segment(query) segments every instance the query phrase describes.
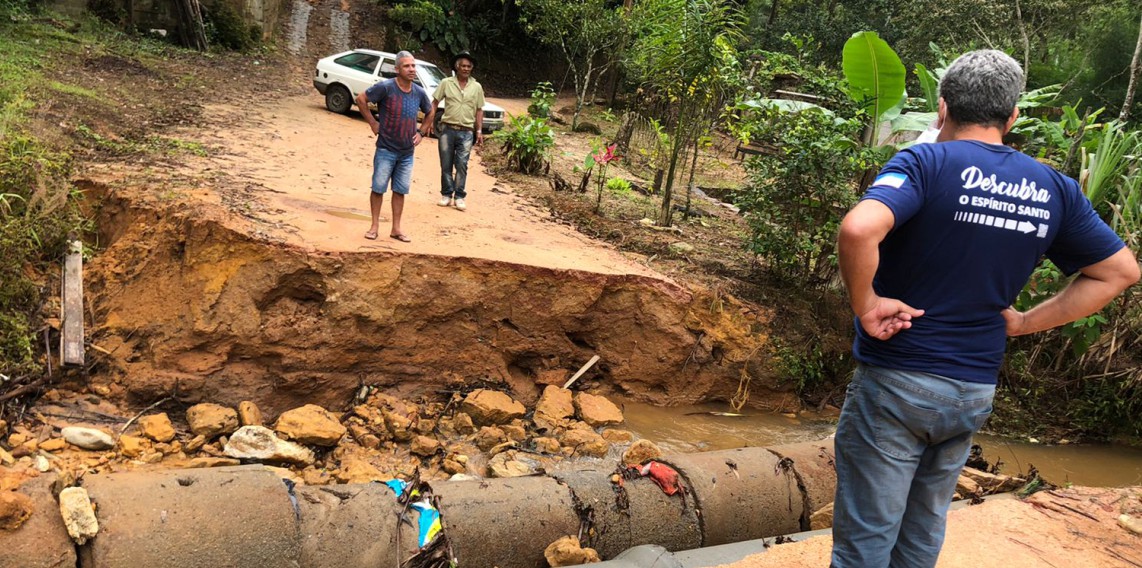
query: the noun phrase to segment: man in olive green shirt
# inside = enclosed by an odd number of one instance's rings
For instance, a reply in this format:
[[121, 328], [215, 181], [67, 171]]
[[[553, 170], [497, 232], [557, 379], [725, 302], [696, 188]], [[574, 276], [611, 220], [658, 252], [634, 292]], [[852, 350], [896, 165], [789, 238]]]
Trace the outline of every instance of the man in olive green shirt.
[[465, 187], [468, 161], [473, 144], [480, 144], [483, 140], [482, 125], [483, 119], [484, 95], [482, 87], [471, 75], [475, 64], [474, 58], [466, 51], [453, 57], [452, 64], [455, 75], [442, 81], [433, 93], [433, 110], [435, 114], [443, 101], [444, 107], [438, 135], [438, 142], [441, 170], [441, 199], [438, 204], [443, 207], [452, 206], [461, 211], [466, 210], [466, 194]]

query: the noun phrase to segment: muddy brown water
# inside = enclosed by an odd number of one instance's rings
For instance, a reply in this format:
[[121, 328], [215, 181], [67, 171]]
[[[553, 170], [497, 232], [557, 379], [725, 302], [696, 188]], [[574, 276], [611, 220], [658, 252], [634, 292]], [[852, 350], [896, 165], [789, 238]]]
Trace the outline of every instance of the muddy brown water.
[[[749, 446], [770, 446], [822, 439], [835, 432], [835, 424], [829, 420], [813, 417], [797, 417], [746, 410], [744, 417], [711, 416], [708, 412], [733, 412], [726, 404], [707, 404], [666, 408], [628, 402], [624, 407], [627, 428], [640, 437], [653, 441], [667, 453], [686, 453], [727, 449]], [[1002, 473], [1015, 474], [1034, 465], [1045, 479], [1059, 485], [1070, 483], [1083, 486], [1106, 487], [1142, 485], [1142, 449], [1123, 446], [1086, 444], [1044, 445], [980, 434], [976, 440], [984, 449], [984, 457], [993, 463], [998, 458], [1003, 460]]]

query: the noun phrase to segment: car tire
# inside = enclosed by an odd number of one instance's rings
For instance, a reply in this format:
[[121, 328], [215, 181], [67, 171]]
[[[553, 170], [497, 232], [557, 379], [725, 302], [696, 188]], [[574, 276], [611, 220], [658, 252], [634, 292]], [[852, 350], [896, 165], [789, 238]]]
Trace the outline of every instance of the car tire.
[[325, 96], [325, 103], [328, 110], [336, 113], [343, 114], [347, 113], [350, 109], [353, 101], [350, 93], [347, 88], [341, 85], [336, 84], [328, 86]]

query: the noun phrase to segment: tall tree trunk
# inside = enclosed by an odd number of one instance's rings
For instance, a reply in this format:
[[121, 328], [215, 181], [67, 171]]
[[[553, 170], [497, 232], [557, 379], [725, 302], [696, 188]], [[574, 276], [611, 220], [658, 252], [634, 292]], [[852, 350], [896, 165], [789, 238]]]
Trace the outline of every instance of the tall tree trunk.
[[778, 10], [779, 0], [772, 0], [771, 8], [767, 22], [766, 27], [768, 29], [772, 28], [778, 14]]
[[1030, 46], [1029, 37], [1027, 33], [1026, 26], [1022, 16], [1021, 5], [1020, 0], [1015, 0], [1016, 13], [1017, 23], [1021, 38], [1021, 44], [1023, 51], [1023, 81], [1022, 88], [1026, 89], [1027, 78], [1029, 69], [1030, 55]]
[[1142, 21], [1140, 21], [1139, 37], [1137, 41], [1130, 68], [1130, 78], [1127, 91], [1122, 109], [1119, 116], [1119, 120], [1126, 121], [1129, 117], [1139, 78], [1140, 66], [1140, 58], [1142, 58]]

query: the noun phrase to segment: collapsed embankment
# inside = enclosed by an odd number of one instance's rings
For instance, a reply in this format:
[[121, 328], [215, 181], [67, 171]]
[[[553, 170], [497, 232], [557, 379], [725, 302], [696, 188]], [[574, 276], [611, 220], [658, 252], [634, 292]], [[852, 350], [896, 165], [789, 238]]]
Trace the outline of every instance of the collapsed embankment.
[[544, 384], [560, 383], [594, 354], [602, 359], [583, 380], [600, 389], [664, 405], [727, 398], [749, 377], [753, 404], [797, 403], [791, 397], [779, 395], [765, 359], [767, 312], [715, 293], [644, 276], [552, 269], [472, 258], [373, 252], [351, 253], [318, 252], [272, 242], [201, 206], [146, 205], [107, 194], [106, 189], [88, 183], [89, 193], [104, 193], [99, 219], [101, 250], [89, 265], [85, 276], [94, 342], [108, 372], [97, 372], [92, 382], [113, 397], [139, 404], [170, 396], [187, 403], [208, 400], [234, 405], [243, 400], [252, 400], [272, 414], [307, 402], [339, 408], [364, 384], [406, 393], [436, 389], [455, 382], [480, 380], [507, 385], [519, 399], [534, 400]]

